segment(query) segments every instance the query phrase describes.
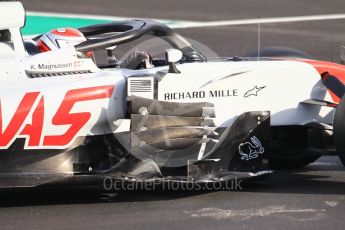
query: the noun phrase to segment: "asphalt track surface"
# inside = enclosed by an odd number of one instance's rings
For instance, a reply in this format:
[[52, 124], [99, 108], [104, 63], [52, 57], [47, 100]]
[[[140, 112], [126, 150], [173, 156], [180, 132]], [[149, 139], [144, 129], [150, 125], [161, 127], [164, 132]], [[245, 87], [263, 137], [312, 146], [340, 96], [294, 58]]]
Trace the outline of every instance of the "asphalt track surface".
[[[345, 171], [337, 157], [322, 157], [316, 162], [300, 170], [278, 172], [263, 180], [241, 184], [243, 191], [232, 191], [227, 189], [188, 192], [163, 190], [114, 193], [102, 193], [93, 189], [78, 188], [54, 190], [8, 190], [0, 191], [0, 229], [279, 229], [344, 229], [345, 221]], [[337, 1], [309, 0], [250, 0], [234, 1], [218, 0], [212, 1], [206, 0], [172, 1], [152, 0], [110, 1], [100, 0], [94, 1], [90, 0], [56, 1], [25, 0], [24, 5], [27, 10], [56, 12], [170, 19], [201, 21], [211, 21], [290, 16], [337, 14], [345, 12], [345, 2], [341, 0]], [[303, 50], [318, 59], [338, 61], [339, 46], [345, 43], [345, 20], [287, 23], [276, 23], [261, 25], [261, 46], [287, 46]], [[257, 25], [247, 25], [245, 26], [231, 26], [178, 29], [182, 35], [199, 41], [211, 48], [220, 56], [229, 56], [240, 55], [257, 47]]]

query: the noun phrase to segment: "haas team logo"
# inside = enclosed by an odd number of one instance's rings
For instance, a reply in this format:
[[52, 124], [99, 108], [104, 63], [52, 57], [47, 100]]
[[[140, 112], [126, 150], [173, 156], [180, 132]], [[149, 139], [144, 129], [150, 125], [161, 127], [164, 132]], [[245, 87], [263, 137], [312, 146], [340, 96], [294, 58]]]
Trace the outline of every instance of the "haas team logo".
[[[67, 91], [61, 103], [52, 117], [47, 117], [45, 111], [48, 103], [46, 102], [43, 94], [39, 92], [28, 92], [24, 95], [15, 112], [12, 116], [8, 124], [4, 127], [3, 116], [3, 111], [1, 100], [0, 101], [0, 149], [7, 149], [17, 138], [22, 137], [26, 139], [25, 144], [25, 148], [31, 148], [33, 149], [45, 147], [64, 148], [70, 145], [71, 142], [77, 137], [79, 132], [87, 123], [91, 117], [92, 113], [92, 109], [85, 111], [73, 112], [73, 106], [81, 102], [86, 102], [101, 99], [106, 99], [110, 98], [114, 89], [115, 85], [107, 85], [103, 86], [99, 86], [79, 89], [74, 89]], [[45, 133], [47, 124], [54, 127], [54, 133]], [[67, 127], [67, 130], [62, 133], [56, 130], [60, 127]]]
[[247, 142], [243, 143], [240, 144], [238, 150], [239, 148], [239, 152], [241, 155], [241, 160], [248, 160], [246, 161], [253, 159], [258, 158], [259, 154], [263, 154], [265, 150], [264, 149], [261, 143], [257, 137], [254, 136], [250, 138], [251, 140], [251, 142]]

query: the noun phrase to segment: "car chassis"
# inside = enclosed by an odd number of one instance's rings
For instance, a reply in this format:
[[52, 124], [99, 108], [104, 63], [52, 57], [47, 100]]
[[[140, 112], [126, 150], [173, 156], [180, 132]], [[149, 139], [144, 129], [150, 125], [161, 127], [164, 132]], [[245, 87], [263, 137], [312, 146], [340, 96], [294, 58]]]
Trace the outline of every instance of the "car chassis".
[[[345, 147], [342, 142], [344, 135], [344, 96], [345, 66], [297, 57], [301, 53], [281, 48], [278, 53], [262, 52], [266, 57], [235, 57], [210, 60], [184, 38], [165, 25], [149, 20], [135, 20], [116, 22], [79, 28], [88, 40], [75, 46], [43, 53], [38, 53], [35, 43], [39, 36], [30, 41], [23, 41], [19, 30], [24, 24], [24, 10], [20, 2], [1, 2], [0, 31], [11, 33], [11, 38], [0, 42], [0, 71], [2, 84], [0, 94], [0, 187], [44, 186], [82, 184], [102, 184], [107, 180], [133, 183], [171, 183], [214, 183], [254, 177], [271, 173], [273, 168], [300, 167], [317, 159], [321, 153], [339, 153], [342, 159]], [[128, 69], [121, 66], [113, 55], [113, 48], [140, 38], [146, 34], [160, 38], [172, 46], [166, 52], [166, 58], [153, 60], [154, 69]], [[109, 49], [108, 65], [96, 65], [92, 59], [79, 57], [79, 53]]]

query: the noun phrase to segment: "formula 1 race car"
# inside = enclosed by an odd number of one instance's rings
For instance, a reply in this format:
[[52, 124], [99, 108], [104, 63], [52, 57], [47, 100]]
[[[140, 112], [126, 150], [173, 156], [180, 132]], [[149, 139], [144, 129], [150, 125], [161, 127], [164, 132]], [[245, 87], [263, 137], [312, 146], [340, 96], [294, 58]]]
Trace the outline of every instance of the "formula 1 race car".
[[[41, 53], [36, 50], [31, 41], [23, 41], [20, 31], [25, 21], [25, 12], [20, 2], [0, 2], [0, 187], [8, 187], [73, 184], [92, 184], [101, 182], [105, 178], [127, 182], [174, 181], [182, 183], [205, 183], [252, 177], [269, 173], [274, 169], [285, 169], [302, 167], [314, 161], [323, 154], [338, 154], [345, 164], [345, 98], [345, 65], [313, 60], [302, 52], [287, 48], [263, 49], [259, 58], [249, 54], [244, 57], [222, 58], [211, 59], [188, 41], [167, 26], [150, 20], [136, 20], [116, 22], [79, 28], [87, 40], [77, 45]], [[154, 48], [166, 56], [149, 58], [150, 65], [126, 65], [115, 55], [117, 50], [148, 35], [165, 43], [170, 48], [159, 50], [158, 46]], [[98, 52], [107, 51], [108, 63], [96, 65], [95, 59], [79, 55], [84, 52]]]

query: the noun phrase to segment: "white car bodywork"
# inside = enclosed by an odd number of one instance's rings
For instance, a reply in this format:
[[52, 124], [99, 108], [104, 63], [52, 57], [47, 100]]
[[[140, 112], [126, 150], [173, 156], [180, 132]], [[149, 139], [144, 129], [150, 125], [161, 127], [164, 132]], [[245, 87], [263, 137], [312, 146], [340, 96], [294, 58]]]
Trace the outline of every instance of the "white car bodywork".
[[[336, 108], [345, 91], [345, 66], [297, 58], [226, 58], [207, 61], [204, 55], [182, 37], [166, 26], [149, 20], [134, 20], [79, 28], [88, 40], [78, 45], [42, 53], [31, 51], [21, 36], [20, 28], [24, 26], [25, 12], [20, 2], [0, 2], [0, 176], [6, 179], [0, 181], [0, 187], [34, 186], [46, 184], [57, 185], [68, 183], [90, 183], [84, 179], [91, 178], [91, 184], [106, 176], [115, 180], [135, 182], [137, 178], [141, 181], [171, 180], [181, 182], [210, 182], [252, 177], [269, 173], [272, 168], [285, 168], [302, 167], [316, 160], [320, 152], [332, 146], [332, 132], [335, 110], [338, 115], [338, 126], [342, 131], [343, 114], [345, 110]], [[108, 52], [108, 66], [96, 65], [92, 58], [80, 58], [80, 53], [112, 48], [147, 34], [158, 36], [174, 48], [160, 51], [167, 57], [153, 61], [147, 53], [144, 64], [131, 69], [118, 63], [112, 52]], [[34, 46], [35, 38], [29, 43]]]
[[331, 101], [330, 95], [322, 84], [319, 73], [310, 65], [302, 62], [288, 61], [262, 61], [258, 62], [252, 61], [247, 62], [225, 62], [184, 64], [177, 67], [182, 74], [167, 74], [159, 84], [159, 94], [158, 99], [163, 100], [183, 102], [198, 102], [205, 101], [214, 103], [216, 114], [216, 122], [217, 126], [227, 127], [232, 124], [233, 119], [240, 114], [249, 111], [271, 111], [271, 125], [303, 125], [310, 122], [332, 123], [333, 119], [332, 109], [327, 108], [317, 107], [301, 104], [301, 102], [311, 98], [320, 100]]
[[[23, 26], [24, 22], [19, 15], [10, 25], [1, 20], [0, 29], [9, 29], [12, 36], [12, 41], [0, 43], [0, 83], [2, 88], [0, 92], [1, 104], [1, 132], [4, 133], [15, 115], [24, 95], [33, 92], [39, 92], [39, 96], [31, 107], [27, 108], [28, 112], [27, 116], [10, 140], [1, 144], [0, 148], [8, 148], [16, 138], [23, 137], [27, 139], [26, 148], [69, 148], [77, 137], [130, 130], [130, 122], [115, 122], [124, 118], [126, 112], [127, 78], [148, 80], [157, 73], [162, 75], [162, 79], [158, 83], [158, 100], [176, 102], [212, 102], [215, 107], [215, 125], [219, 127], [229, 127], [237, 116], [248, 111], [271, 111], [271, 125], [275, 126], [286, 125], [302, 125], [312, 122], [331, 124], [333, 120], [333, 112], [332, 108], [313, 106], [301, 103], [308, 99], [331, 101], [330, 95], [320, 80], [320, 76], [313, 66], [300, 61], [252, 61], [230, 62], [184, 63], [177, 66], [181, 73], [168, 73], [168, 66], [142, 70], [111, 69], [105, 70], [98, 69], [91, 59], [82, 59], [77, 57], [77, 53], [73, 47], [38, 54], [31, 56], [24, 52], [23, 42], [19, 36], [19, 28]], [[101, 99], [81, 101], [74, 105], [69, 113], [81, 113], [89, 111], [91, 114], [90, 118], [68, 142], [57, 146], [44, 144], [44, 137], [48, 135], [63, 135], [71, 128], [71, 124], [54, 124], [53, 119], [68, 92], [72, 90], [113, 85], [115, 88], [111, 96]], [[30, 147], [28, 143], [32, 137], [22, 134], [24, 127], [32, 122], [32, 117], [42, 97], [44, 101], [44, 120], [38, 144]], [[0, 3], [20, 15], [24, 13], [20, 3]], [[129, 95], [133, 95], [152, 98], [153, 84], [149, 92], [131, 92], [129, 83]], [[29, 74], [35, 73], [53, 74], [58, 72], [67, 73], [57, 76], [33, 77]], [[0, 18], [11, 17], [5, 14]]]

